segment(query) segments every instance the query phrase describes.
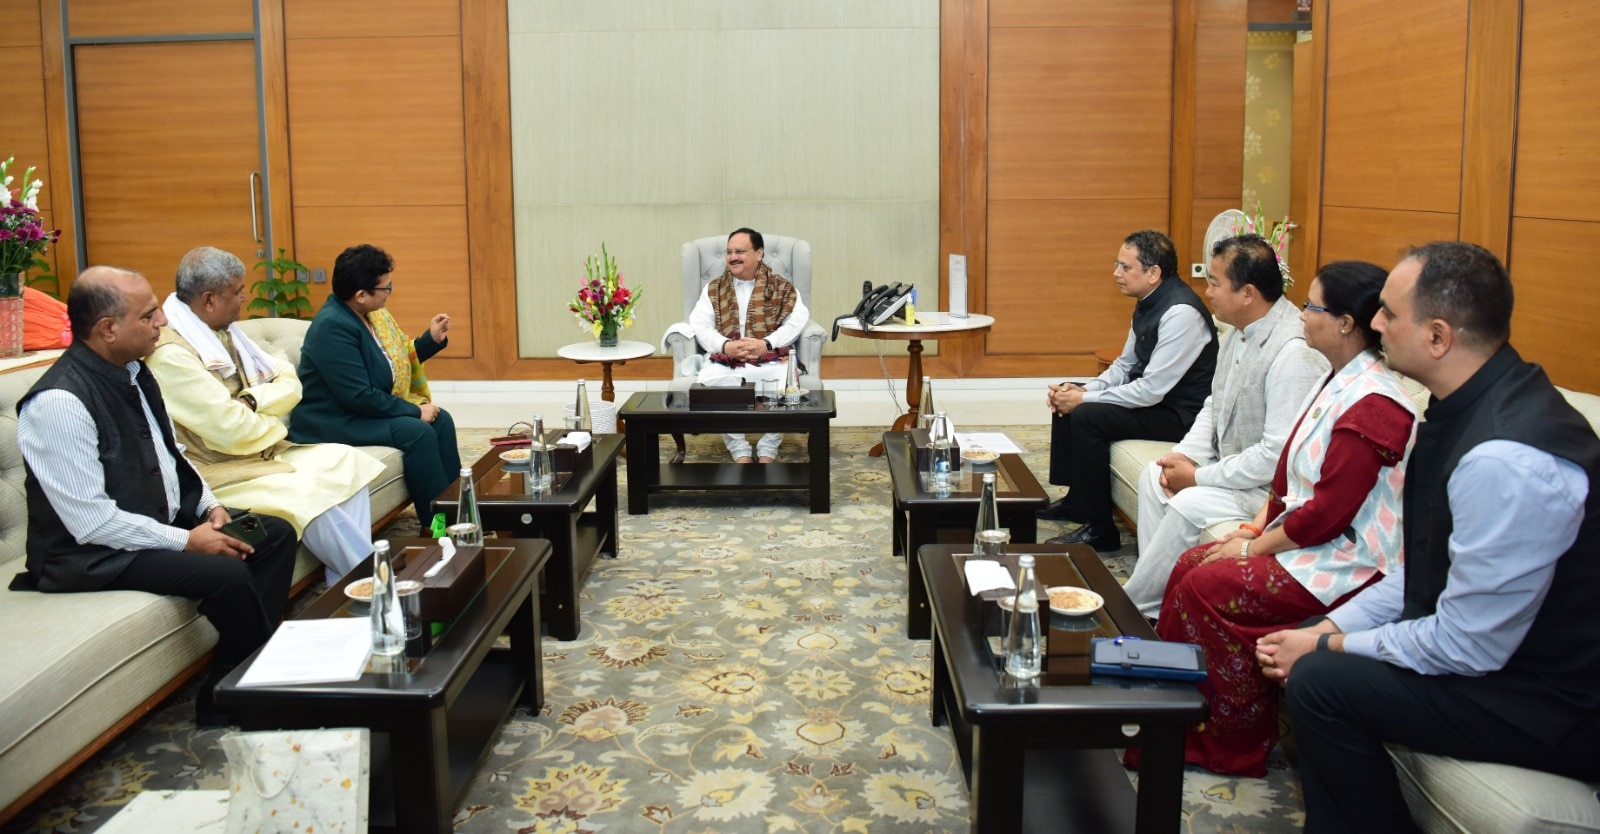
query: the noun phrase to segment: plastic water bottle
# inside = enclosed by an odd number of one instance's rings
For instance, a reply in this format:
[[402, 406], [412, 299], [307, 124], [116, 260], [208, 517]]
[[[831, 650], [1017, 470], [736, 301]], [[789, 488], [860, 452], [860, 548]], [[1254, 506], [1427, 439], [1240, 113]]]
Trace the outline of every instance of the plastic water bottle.
[[925, 429], [930, 428], [934, 413], [933, 388], [930, 376], [924, 375], [922, 379], [919, 399], [917, 428]]
[[974, 555], [984, 555], [983, 532], [1001, 529], [996, 490], [995, 473], [987, 472], [982, 475], [982, 490], [979, 503], [974, 536]]
[[387, 540], [374, 541], [372, 589], [370, 608], [373, 654], [391, 658], [405, 651], [405, 624]]
[[948, 492], [951, 488], [951, 474], [954, 467], [954, 446], [953, 435], [950, 423], [944, 412], [937, 412], [930, 427], [929, 470], [929, 479], [931, 490], [935, 492]]
[[1018, 587], [1005, 645], [1006, 672], [1021, 682], [1032, 682], [1041, 675], [1043, 646], [1037, 596], [1038, 585], [1034, 575], [1034, 556], [1025, 554], [1018, 557], [1019, 568]]
[[456, 546], [465, 546], [482, 545], [482, 532], [481, 519], [473, 481], [472, 470], [464, 466], [460, 471], [460, 494], [456, 524], [450, 526], [450, 532]]
[[591, 409], [586, 389], [586, 382], [583, 378], [577, 381], [576, 400], [574, 405], [575, 423], [575, 429], [584, 432], [593, 432]]
[[530, 436], [530, 449], [528, 483], [530, 490], [541, 491], [550, 489], [553, 484], [555, 471], [552, 451], [545, 439], [543, 418], [540, 413], [532, 416], [532, 432]]

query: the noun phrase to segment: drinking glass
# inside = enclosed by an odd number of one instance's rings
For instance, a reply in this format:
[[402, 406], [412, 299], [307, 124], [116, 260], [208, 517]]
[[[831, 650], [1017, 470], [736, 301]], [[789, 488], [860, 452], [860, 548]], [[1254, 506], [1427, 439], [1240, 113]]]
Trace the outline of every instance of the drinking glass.
[[975, 535], [979, 549], [979, 557], [985, 559], [998, 560], [1006, 554], [1010, 540], [1009, 529], [998, 528], [981, 531]]
[[414, 580], [402, 580], [397, 583], [397, 589], [404, 618], [404, 634], [407, 641], [415, 640], [421, 636], [421, 610], [420, 606], [422, 583]]
[[759, 399], [769, 405], [775, 405], [782, 397], [781, 380], [776, 377], [769, 377], [759, 380], [757, 394]]

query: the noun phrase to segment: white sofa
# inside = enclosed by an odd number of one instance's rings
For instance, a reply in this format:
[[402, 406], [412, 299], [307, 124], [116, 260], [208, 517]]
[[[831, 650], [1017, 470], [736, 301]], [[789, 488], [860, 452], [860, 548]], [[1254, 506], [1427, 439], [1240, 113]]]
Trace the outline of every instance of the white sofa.
[[[1417, 824], [1428, 834], [1519, 834], [1539, 832], [1600, 832], [1600, 786], [1531, 770], [1421, 754], [1399, 747], [1390, 747], [1400, 775], [1402, 788]], [[1114, 443], [1111, 450], [1113, 503], [1131, 524], [1137, 520], [1138, 479], [1146, 466], [1175, 445], [1164, 441], [1132, 440]], [[1600, 396], [1560, 389], [1564, 397], [1600, 432]], [[1207, 542], [1239, 526], [1237, 519], [1215, 524], [1201, 535]], [[1428, 392], [1409, 379], [1406, 384], [1421, 411], [1427, 407]]]
[[[23, 463], [16, 440], [16, 404], [54, 359], [48, 354], [42, 362], [0, 373], [0, 670], [0, 780], [0, 824], [6, 820], [188, 681], [205, 664], [216, 634], [191, 601], [137, 592], [50, 594], [4, 590], [23, 568], [27, 518]], [[383, 461], [386, 467], [370, 488], [375, 525], [411, 503], [402, 481], [399, 450], [369, 446], [362, 450]], [[280, 320], [249, 320], [242, 325], [255, 340], [297, 362], [307, 322]], [[320, 564], [302, 546], [294, 572], [297, 589], [320, 578]]]

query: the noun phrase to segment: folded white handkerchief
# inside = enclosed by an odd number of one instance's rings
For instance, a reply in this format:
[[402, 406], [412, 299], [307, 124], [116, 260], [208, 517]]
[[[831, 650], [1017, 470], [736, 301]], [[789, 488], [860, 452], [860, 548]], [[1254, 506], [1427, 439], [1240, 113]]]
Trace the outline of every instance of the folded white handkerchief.
[[1009, 570], [997, 561], [970, 559], [965, 562], [965, 574], [970, 593], [975, 596], [986, 590], [1003, 589], [1015, 589], [1015, 584]]
[[588, 447], [592, 441], [592, 436], [587, 432], [576, 431], [569, 432], [562, 438], [561, 443], [574, 446], [580, 451]]

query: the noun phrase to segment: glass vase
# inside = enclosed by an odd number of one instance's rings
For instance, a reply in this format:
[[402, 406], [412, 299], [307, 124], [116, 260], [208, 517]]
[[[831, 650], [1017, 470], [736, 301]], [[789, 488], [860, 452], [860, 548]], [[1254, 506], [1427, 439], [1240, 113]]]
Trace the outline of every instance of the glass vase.
[[598, 342], [601, 347], [615, 347], [618, 343], [618, 326], [616, 322], [603, 322], [599, 337]]
[[0, 274], [0, 359], [20, 356], [23, 352], [23, 308], [22, 289], [25, 285], [22, 272]]

